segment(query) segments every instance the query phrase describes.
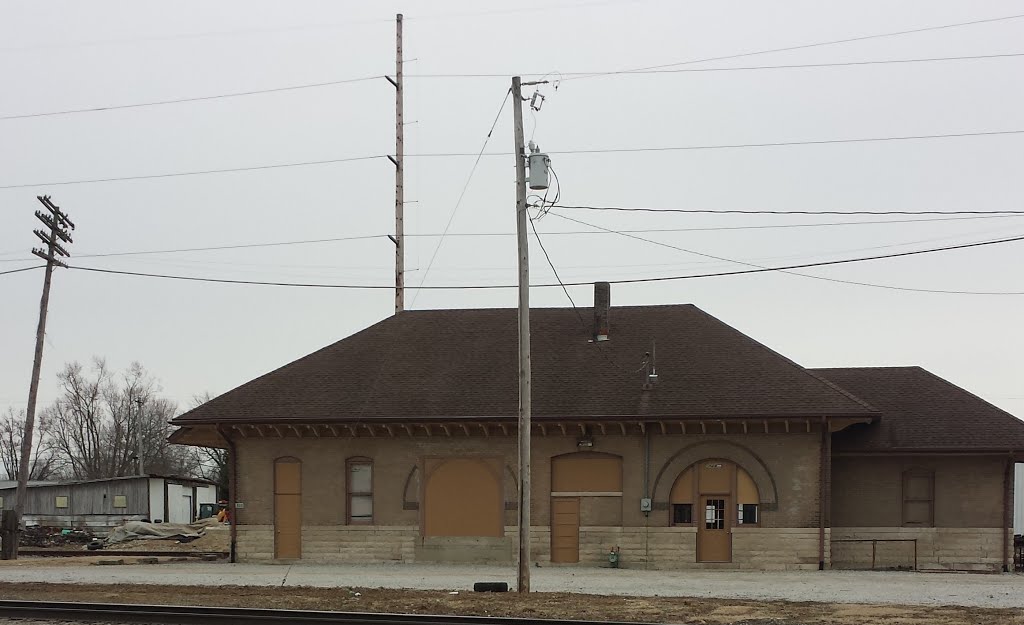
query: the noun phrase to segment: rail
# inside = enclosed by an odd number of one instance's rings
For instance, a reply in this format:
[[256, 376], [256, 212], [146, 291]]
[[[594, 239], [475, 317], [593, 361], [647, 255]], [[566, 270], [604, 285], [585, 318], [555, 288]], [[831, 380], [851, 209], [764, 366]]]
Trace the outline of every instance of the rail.
[[0, 600], [0, 618], [45, 619], [76, 622], [101, 621], [111, 623], [170, 623], [186, 625], [214, 625], [222, 623], [257, 623], [261, 625], [523, 625], [537, 622], [542, 625], [628, 625], [624, 622], [568, 620], [547, 620], [531, 618], [464, 616], [418, 615], [242, 608], [53, 602]]
[[866, 538], [862, 539], [834, 539], [830, 541], [834, 543], [839, 542], [855, 543], [860, 542], [872, 542], [872, 554], [871, 569], [875, 570], [877, 547], [877, 543], [882, 542], [913, 542], [913, 570], [918, 571], [918, 553], [917, 538], [911, 538], [902, 539], [888, 538], [884, 539], [880, 538]]

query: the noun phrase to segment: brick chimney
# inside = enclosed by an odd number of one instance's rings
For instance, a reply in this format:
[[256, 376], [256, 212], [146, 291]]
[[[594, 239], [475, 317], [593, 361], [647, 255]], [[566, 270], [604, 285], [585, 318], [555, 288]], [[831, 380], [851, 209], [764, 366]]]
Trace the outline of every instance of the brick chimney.
[[594, 341], [605, 341], [609, 339], [610, 321], [610, 283], [606, 282], [596, 282], [594, 285]]

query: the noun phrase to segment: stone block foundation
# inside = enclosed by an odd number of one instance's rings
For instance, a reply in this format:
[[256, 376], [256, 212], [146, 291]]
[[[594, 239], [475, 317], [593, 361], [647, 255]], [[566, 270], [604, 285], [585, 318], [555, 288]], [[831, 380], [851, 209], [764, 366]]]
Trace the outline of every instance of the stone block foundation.
[[[874, 542], [874, 569], [914, 569], [915, 541], [917, 570], [1001, 571], [1003, 564], [1003, 531], [998, 528], [926, 528], [892, 527], [864, 528], [832, 528], [832, 569], [872, 569], [872, 547]], [[1012, 536], [1008, 536], [1008, 560], [1012, 563]]]

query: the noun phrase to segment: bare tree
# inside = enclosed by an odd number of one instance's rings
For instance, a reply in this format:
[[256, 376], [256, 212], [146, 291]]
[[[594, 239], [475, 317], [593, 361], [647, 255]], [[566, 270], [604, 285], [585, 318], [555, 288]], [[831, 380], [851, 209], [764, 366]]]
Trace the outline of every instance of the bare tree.
[[186, 448], [169, 444], [167, 438], [173, 429], [168, 422], [176, 410], [176, 404], [157, 395], [159, 389], [155, 381], [138, 362], [132, 363], [120, 376], [110, 370], [103, 359], [95, 357], [90, 372], [77, 362], [67, 364], [58, 374], [61, 390], [59, 398], [43, 414], [49, 422], [53, 443], [59, 455], [65, 460], [68, 477], [79, 479], [95, 479], [138, 474], [140, 465], [138, 451], [141, 446], [142, 462], [147, 473], [191, 475], [196, 464]]
[[[220, 497], [226, 497], [228, 490], [228, 450], [214, 447], [202, 447], [196, 446], [191, 448], [199, 476], [217, 483]], [[213, 396], [208, 391], [192, 397], [192, 409], [213, 400]]]
[[[17, 412], [11, 407], [0, 418], [0, 464], [8, 479], [17, 480], [20, 467], [21, 448], [25, 424], [25, 411]], [[44, 418], [39, 421], [34, 429], [33, 453], [30, 461], [29, 480], [46, 480], [54, 477], [58, 469], [58, 465], [48, 428], [48, 421]]]

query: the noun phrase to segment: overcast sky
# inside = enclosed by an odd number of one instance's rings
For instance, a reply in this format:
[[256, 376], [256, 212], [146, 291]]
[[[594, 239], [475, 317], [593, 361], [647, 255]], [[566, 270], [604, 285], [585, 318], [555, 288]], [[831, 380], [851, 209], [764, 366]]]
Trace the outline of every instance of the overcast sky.
[[[729, 145], [1024, 130], [1024, 56], [914, 63], [620, 75], [571, 80], [571, 73], [647, 67], [1024, 13], [1021, 2], [703, 2], [655, 0], [512, 2], [0, 2], [0, 117], [224, 94], [391, 74], [394, 70], [394, 13], [405, 12], [407, 154], [478, 153], [514, 74], [564, 73], [557, 92], [549, 84], [542, 112], [526, 116], [526, 133], [552, 154], [564, 204], [690, 209], [856, 210], [1022, 210], [1024, 135], [652, 152], [557, 154], [575, 150]], [[393, 167], [382, 159], [227, 173], [74, 184], [55, 183], [385, 155], [394, 149], [394, 90], [382, 79], [248, 96], [54, 116], [0, 120], [0, 230], [0, 271], [30, 266], [37, 195], [48, 194], [76, 221], [73, 264], [107, 269], [249, 280], [388, 285], [393, 281], [393, 246], [387, 238], [287, 246], [89, 258], [84, 255], [388, 234], [393, 231]], [[392, 292], [209, 284], [59, 270], [54, 278], [40, 397], [43, 406], [57, 395], [55, 372], [66, 362], [101, 356], [120, 370], [136, 359], [159, 379], [165, 395], [185, 408], [195, 393], [218, 394], [393, 314]], [[933, 294], [858, 286], [783, 274], [752, 275], [612, 286], [613, 305], [692, 303], [806, 366], [920, 365], [1019, 415], [1024, 415], [1022, 296]], [[907, 251], [1024, 234], [1024, 217], [788, 228], [737, 228], [909, 218], [881, 217], [650, 214], [555, 209], [537, 225], [563, 280], [584, 282], [726, 271], [745, 267], [611, 234], [553, 234], [590, 229], [557, 214], [616, 230], [677, 229], [639, 236], [711, 255], [769, 266]], [[408, 285], [515, 284], [514, 163], [511, 156], [483, 157], [429, 272], [438, 234], [444, 229], [474, 163], [473, 156], [409, 156], [406, 167]], [[681, 66], [673, 69], [705, 69], [1024, 53], [1024, 18]], [[815, 276], [918, 289], [1022, 292], [1022, 242], [802, 271]], [[26, 406], [42, 270], [0, 276], [0, 411]], [[516, 291], [408, 291], [411, 308], [514, 307]], [[500, 153], [512, 150], [512, 112], [505, 106], [486, 151]], [[534, 306], [566, 306], [561, 289], [537, 288], [531, 294]], [[532, 281], [551, 283], [552, 273], [532, 240]], [[579, 305], [591, 306], [591, 287], [569, 289]], [[423, 74], [498, 74], [494, 77], [432, 78]]]

